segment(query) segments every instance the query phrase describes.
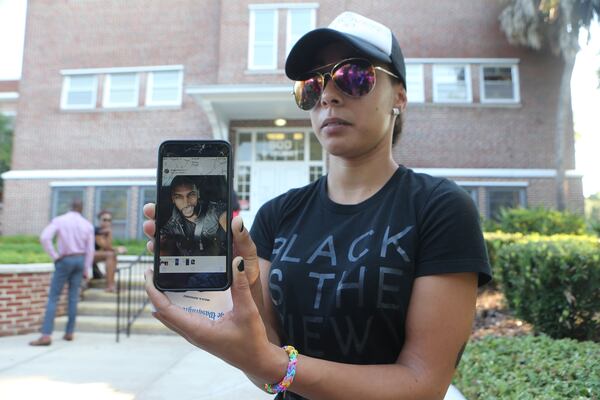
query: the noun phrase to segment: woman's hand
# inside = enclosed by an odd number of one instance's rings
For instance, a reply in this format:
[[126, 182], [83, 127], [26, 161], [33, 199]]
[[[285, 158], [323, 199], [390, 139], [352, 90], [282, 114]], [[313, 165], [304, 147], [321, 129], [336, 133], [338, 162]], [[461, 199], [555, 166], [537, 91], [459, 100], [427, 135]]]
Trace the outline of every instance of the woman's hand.
[[[233, 282], [231, 288], [233, 309], [215, 322], [203, 316], [185, 311], [171, 303], [169, 299], [154, 287], [152, 270], [146, 271], [146, 291], [156, 310], [153, 315], [169, 328], [182, 336], [191, 343], [215, 355], [248, 374], [266, 383], [278, 382], [285, 374], [288, 361], [288, 357], [284, 350], [269, 342], [264, 324], [259, 312], [253, 292], [257, 287], [260, 293], [260, 276], [256, 248], [243, 224], [242, 219], [238, 216], [231, 221], [234, 243], [238, 256], [233, 261]], [[154, 218], [155, 210], [154, 204], [145, 204], [144, 213], [150, 220], [144, 222], [144, 232], [152, 239], [156, 230]], [[150, 251], [154, 251], [154, 243], [151, 239], [147, 246]]]

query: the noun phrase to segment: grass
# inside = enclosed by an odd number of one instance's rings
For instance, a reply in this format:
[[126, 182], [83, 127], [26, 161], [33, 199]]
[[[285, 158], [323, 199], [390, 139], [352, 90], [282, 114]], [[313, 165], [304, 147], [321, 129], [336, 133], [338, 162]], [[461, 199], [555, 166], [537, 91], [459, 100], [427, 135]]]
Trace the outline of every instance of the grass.
[[[0, 264], [18, 264], [41, 263], [50, 263], [51, 259], [44, 251], [39, 241], [38, 237], [34, 236], [14, 235], [16, 236], [0, 236]], [[115, 240], [113, 246], [124, 245], [127, 249], [127, 255], [137, 255], [141, 253], [145, 250], [146, 240]]]
[[454, 383], [468, 400], [483, 399], [517, 399], [521, 400], [546, 399], [600, 399], [600, 344], [592, 342], [580, 342], [570, 339], [555, 340], [547, 336], [526, 335], [519, 337], [488, 337], [469, 343], [454, 378]]

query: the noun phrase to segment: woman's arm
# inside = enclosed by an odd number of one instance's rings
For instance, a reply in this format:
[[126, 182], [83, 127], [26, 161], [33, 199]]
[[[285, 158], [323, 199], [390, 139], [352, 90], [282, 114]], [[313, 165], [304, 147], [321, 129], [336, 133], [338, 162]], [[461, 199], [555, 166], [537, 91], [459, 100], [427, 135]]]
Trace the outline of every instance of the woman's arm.
[[296, 376], [290, 390], [310, 399], [433, 399], [443, 399], [471, 332], [475, 309], [477, 278], [477, 273], [456, 273], [421, 277], [415, 280], [407, 316], [404, 346], [395, 364], [385, 365], [354, 365], [331, 362], [299, 355]]

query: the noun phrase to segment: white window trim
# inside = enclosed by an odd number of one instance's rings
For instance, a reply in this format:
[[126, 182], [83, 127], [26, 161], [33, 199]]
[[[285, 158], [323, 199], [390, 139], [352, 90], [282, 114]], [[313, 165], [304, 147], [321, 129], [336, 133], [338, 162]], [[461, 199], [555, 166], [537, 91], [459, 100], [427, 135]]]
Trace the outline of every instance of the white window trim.
[[[104, 86], [102, 103], [103, 108], [134, 108], [139, 106], [139, 92], [140, 82], [139, 73], [135, 73], [135, 91], [134, 102], [128, 103], [113, 103], [109, 102], [111, 85], [111, 79], [113, 74], [109, 74], [105, 76], [104, 82]], [[129, 72], [125, 74], [130, 74]]]
[[[488, 104], [492, 103], [497, 104], [509, 104], [520, 103], [520, 89], [519, 72], [517, 64], [497, 64], [492, 64], [480, 65], [479, 81], [480, 87], [480, 102]], [[514, 95], [513, 99], [486, 99], [485, 94], [484, 68], [489, 68], [498, 67], [503, 68], [510, 67], [513, 86], [513, 91]]]
[[[472, 85], [471, 78], [471, 64], [460, 64], [443, 63], [439, 64], [434, 64], [432, 72], [433, 92], [433, 102], [436, 103], [468, 104], [473, 103]], [[465, 79], [467, 94], [467, 100], [452, 100], [446, 99], [440, 100], [437, 88], [436, 75], [435, 70], [440, 67], [465, 67]]]
[[293, 10], [307, 10], [311, 11], [311, 26], [309, 30], [315, 29], [316, 25], [316, 7], [290, 7], [287, 12], [286, 19], [286, 58], [289, 53], [294, 43], [291, 42], [291, 35], [292, 37], [291, 28], [291, 15]]
[[[248, 70], [276, 70], [278, 62], [278, 33], [279, 29], [278, 24], [278, 8], [270, 7], [263, 7], [259, 8], [250, 8], [249, 38], [248, 61]], [[273, 16], [273, 56], [274, 64], [270, 65], [253, 65], [254, 53], [255, 29], [256, 25], [255, 16], [255, 10], [272, 10], [274, 11]]]
[[184, 69], [183, 65], [165, 65], [161, 66], [143, 66], [121, 67], [92, 68], [74, 69], [67, 69], [59, 71], [63, 75], [82, 75], [105, 74], [125, 73], [142, 72], [165, 71], [178, 70], [182, 70]]
[[312, 8], [316, 9], [319, 8], [319, 3], [266, 3], [262, 4], [252, 4], [248, 5], [249, 10], [253, 10], [276, 9], [294, 9], [301, 8], [305, 9], [308, 8]]
[[[182, 103], [183, 81], [183, 74], [181, 70], [168, 70], [164, 71], [153, 71], [148, 73], [147, 80], [146, 89], [145, 106], [180, 106]], [[152, 91], [154, 84], [154, 72], [178, 72], [178, 97], [173, 101], [157, 101], [153, 100], [152, 95]]]
[[92, 75], [94, 80], [92, 101], [88, 104], [84, 105], [69, 105], [67, 102], [69, 90], [70, 90], [71, 76], [64, 76], [61, 94], [60, 108], [64, 110], [83, 110], [92, 109], [96, 108], [98, 85], [98, 78], [96, 75]]
[[421, 63], [408, 63], [407, 66], [409, 65], [414, 66], [418, 66], [420, 71], [421, 88], [422, 88], [420, 95], [420, 98], [416, 100], [410, 98], [413, 94], [412, 92], [408, 92], [408, 87], [407, 89], [407, 93], [408, 103], [425, 103], [425, 91], [424, 70], [424, 65]]

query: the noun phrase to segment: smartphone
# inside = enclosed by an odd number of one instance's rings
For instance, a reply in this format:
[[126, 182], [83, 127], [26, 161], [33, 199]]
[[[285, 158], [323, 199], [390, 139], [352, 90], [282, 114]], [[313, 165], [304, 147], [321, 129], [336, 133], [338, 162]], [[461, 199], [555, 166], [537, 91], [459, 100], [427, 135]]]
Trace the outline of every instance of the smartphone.
[[232, 235], [230, 230], [232, 181], [231, 148], [229, 142], [217, 140], [169, 140], [159, 146], [157, 177], [156, 227], [154, 253], [154, 284], [160, 291], [215, 291], [226, 290], [231, 284]]

